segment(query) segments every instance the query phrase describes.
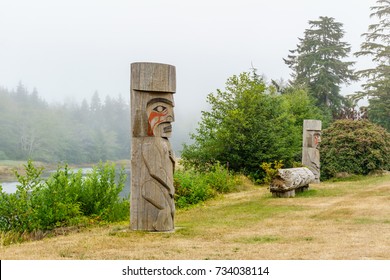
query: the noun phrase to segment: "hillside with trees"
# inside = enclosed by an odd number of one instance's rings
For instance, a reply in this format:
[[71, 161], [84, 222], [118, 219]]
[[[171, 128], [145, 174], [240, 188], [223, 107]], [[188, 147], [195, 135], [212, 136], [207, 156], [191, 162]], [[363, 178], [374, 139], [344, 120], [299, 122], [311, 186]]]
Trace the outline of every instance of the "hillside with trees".
[[0, 87], [0, 160], [26, 160], [30, 159], [47, 162], [88, 163], [110, 160], [129, 158], [130, 154], [130, 133], [129, 104], [120, 96], [114, 98], [107, 96], [103, 101], [96, 91], [90, 101], [83, 100], [81, 104], [49, 104], [40, 97], [36, 89], [30, 92], [20, 83], [15, 90], [9, 90]]

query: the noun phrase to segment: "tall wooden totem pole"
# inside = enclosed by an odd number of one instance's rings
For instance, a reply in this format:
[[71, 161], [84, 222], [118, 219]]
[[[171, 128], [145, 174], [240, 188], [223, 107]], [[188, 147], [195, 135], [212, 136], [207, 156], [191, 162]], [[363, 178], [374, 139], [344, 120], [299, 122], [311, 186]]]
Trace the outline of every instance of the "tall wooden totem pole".
[[302, 164], [310, 169], [313, 173], [315, 177], [314, 183], [320, 183], [320, 156], [319, 147], [321, 140], [321, 132], [322, 122], [319, 120], [304, 120], [303, 127], [303, 137], [302, 160]]
[[159, 231], [174, 231], [174, 217], [175, 211], [173, 177], [175, 162], [174, 155], [169, 140], [172, 129], [171, 124], [174, 120], [173, 106], [174, 108], [173, 94], [176, 90], [176, 76], [175, 67], [171, 65], [155, 63], [132, 63], [131, 68], [131, 116], [132, 120], [131, 175], [131, 214], [130, 221], [132, 230]]

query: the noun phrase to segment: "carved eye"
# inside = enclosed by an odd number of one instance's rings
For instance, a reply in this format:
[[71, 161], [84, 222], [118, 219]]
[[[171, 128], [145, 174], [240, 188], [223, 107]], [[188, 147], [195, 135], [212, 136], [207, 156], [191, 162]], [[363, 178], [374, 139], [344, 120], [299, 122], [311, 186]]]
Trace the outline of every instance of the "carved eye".
[[165, 106], [159, 105], [160, 106], [156, 106], [153, 110], [157, 112], [162, 112], [167, 109]]

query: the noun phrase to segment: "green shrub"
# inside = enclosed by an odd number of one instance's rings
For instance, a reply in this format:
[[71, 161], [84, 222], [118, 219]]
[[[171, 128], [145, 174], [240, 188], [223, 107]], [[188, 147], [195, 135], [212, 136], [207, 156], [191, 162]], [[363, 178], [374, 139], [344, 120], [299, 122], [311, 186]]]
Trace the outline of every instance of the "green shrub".
[[383, 128], [365, 120], [354, 121], [352, 120], [340, 120], [335, 122], [327, 129], [323, 130], [320, 150], [321, 152], [321, 175], [323, 179], [327, 179], [333, 177], [337, 174], [343, 172], [350, 174], [365, 175], [376, 170], [390, 170], [390, 134]]
[[193, 170], [189, 170], [185, 171], [180, 170], [175, 173], [174, 177], [175, 195], [175, 202], [177, 207], [181, 208], [199, 203], [215, 196], [215, 191], [206, 183], [202, 174]]
[[46, 180], [41, 179], [43, 169], [36, 168], [30, 160], [25, 167], [25, 175], [16, 174], [19, 184], [15, 193], [7, 194], [0, 187], [0, 231], [28, 232], [44, 230], [50, 230], [56, 227], [72, 225], [77, 225], [78, 222], [85, 223], [85, 216], [96, 220], [109, 221], [114, 221], [127, 219], [129, 215], [129, 200], [121, 199], [119, 195], [125, 185], [126, 175], [123, 168], [117, 178], [114, 164], [100, 164], [83, 178], [81, 171], [75, 173], [70, 171], [67, 165], [61, 166]]
[[278, 169], [281, 169], [283, 166], [283, 164], [281, 160], [279, 161], [275, 161], [272, 163], [263, 162], [260, 166], [264, 171], [265, 171], [266, 175], [263, 181], [265, 183], [270, 183], [278, 173]]
[[229, 172], [229, 170], [217, 162], [217, 163], [210, 168], [210, 171], [205, 173], [204, 175], [204, 179], [207, 185], [208, 185], [214, 190], [219, 193], [228, 193], [233, 191], [237, 185], [238, 184], [237, 179], [237, 178]]
[[78, 200], [80, 203], [81, 210], [84, 215], [90, 216], [94, 215], [97, 216], [101, 216], [105, 219], [109, 217], [112, 210], [115, 204], [119, 203], [124, 200], [119, 200], [119, 195], [125, 186], [126, 176], [123, 168], [120, 173], [118, 182], [116, 184], [116, 169], [114, 164], [104, 164], [100, 163], [99, 165], [94, 167], [92, 171], [88, 173], [81, 185], [81, 189], [79, 192]]
[[39, 209], [35, 204], [36, 193], [41, 189], [43, 184], [40, 177], [43, 171], [43, 168], [36, 168], [30, 160], [25, 167], [26, 175], [21, 175], [15, 171], [15, 174], [19, 182], [16, 192], [10, 194], [4, 193], [2, 189], [0, 195], [0, 230], [5, 231], [31, 232], [36, 229], [40, 229], [41, 227], [40, 223], [37, 217], [37, 213]]
[[174, 176], [176, 207], [181, 208], [196, 204], [211, 198], [220, 193], [227, 193], [233, 191], [240, 182], [238, 178], [230, 173], [226, 168], [217, 163], [210, 167], [209, 171], [203, 172], [196, 171], [192, 169], [182, 170], [177, 171]]
[[34, 215], [36, 221], [39, 221], [39, 227], [34, 229], [46, 230], [65, 225], [68, 225], [68, 222], [74, 218], [82, 214], [80, 208], [80, 204], [77, 200], [78, 196], [77, 194], [78, 190], [77, 185], [82, 183], [81, 174], [74, 174], [71, 172], [66, 164], [63, 168], [58, 167], [57, 171], [50, 176], [40, 187], [36, 189], [31, 197], [31, 201], [35, 212]]

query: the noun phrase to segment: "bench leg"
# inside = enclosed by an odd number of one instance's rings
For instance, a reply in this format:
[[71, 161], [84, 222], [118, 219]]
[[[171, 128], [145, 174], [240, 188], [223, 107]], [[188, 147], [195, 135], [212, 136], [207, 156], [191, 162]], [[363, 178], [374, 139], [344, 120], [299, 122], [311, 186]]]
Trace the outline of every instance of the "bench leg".
[[272, 196], [274, 197], [287, 198], [291, 197], [295, 197], [295, 190], [288, 190], [290, 191], [282, 192], [272, 192]]
[[303, 192], [308, 190], [309, 189], [309, 185], [305, 185], [307, 186], [303, 186], [296, 189], [297, 194], [299, 192]]

